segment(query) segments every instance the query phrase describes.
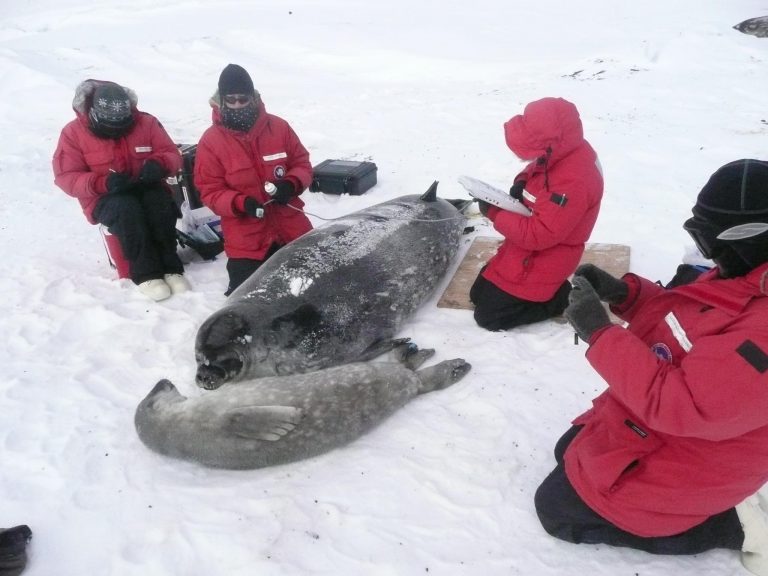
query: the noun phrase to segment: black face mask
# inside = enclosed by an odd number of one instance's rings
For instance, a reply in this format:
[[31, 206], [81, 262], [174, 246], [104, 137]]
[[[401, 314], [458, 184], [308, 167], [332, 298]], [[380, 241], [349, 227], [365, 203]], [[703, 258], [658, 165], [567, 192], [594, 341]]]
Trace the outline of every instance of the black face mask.
[[726, 278], [733, 278], [745, 275], [757, 266], [746, 261], [733, 246], [724, 246], [717, 249], [711, 258], [716, 264], [721, 277]]
[[118, 139], [130, 131], [134, 124], [133, 114], [120, 121], [110, 121], [100, 120], [92, 108], [88, 113], [89, 125], [92, 132], [98, 137], [106, 139]]
[[256, 121], [259, 111], [254, 101], [247, 106], [240, 108], [231, 108], [223, 104], [220, 109], [221, 119], [222, 123], [225, 127], [236, 131], [247, 132], [252, 128]]

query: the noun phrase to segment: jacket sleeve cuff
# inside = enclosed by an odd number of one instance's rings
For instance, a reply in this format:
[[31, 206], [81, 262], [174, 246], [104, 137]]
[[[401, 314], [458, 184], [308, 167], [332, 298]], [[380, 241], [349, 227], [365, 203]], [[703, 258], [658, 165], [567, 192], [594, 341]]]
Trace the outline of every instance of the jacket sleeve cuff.
[[246, 213], [245, 208], [245, 202], [248, 197], [243, 194], [237, 194], [233, 199], [233, 211], [235, 212]]
[[610, 306], [610, 310], [616, 315], [621, 316], [634, 305], [640, 293], [641, 285], [639, 279], [635, 274], [627, 273], [622, 278], [628, 288], [628, 293], [626, 298], [621, 304], [614, 304]]
[[616, 324], [611, 323], [599, 329], [594, 331], [589, 340], [588, 345], [592, 346], [601, 335]]
[[291, 175], [286, 175], [284, 179], [292, 183], [294, 187], [294, 196], [297, 196], [303, 192], [304, 187], [300, 180], [296, 177]]
[[92, 191], [94, 196], [103, 194], [107, 192], [106, 182], [107, 178], [107, 175], [95, 175], [92, 181]]

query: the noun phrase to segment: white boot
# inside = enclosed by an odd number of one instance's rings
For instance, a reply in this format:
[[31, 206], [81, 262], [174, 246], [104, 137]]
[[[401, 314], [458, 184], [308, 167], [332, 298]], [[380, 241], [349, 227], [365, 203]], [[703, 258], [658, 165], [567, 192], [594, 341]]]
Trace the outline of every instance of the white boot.
[[138, 284], [138, 288], [140, 292], [149, 298], [155, 301], [161, 301], [171, 296], [171, 290], [170, 288], [163, 279], [152, 279]]
[[768, 502], [759, 492], [746, 499], [735, 507], [744, 533], [744, 541], [742, 546], [741, 561], [746, 569], [759, 576], [768, 576]]
[[164, 274], [164, 280], [170, 289], [173, 294], [178, 294], [190, 290], [191, 288], [190, 284], [182, 274]]

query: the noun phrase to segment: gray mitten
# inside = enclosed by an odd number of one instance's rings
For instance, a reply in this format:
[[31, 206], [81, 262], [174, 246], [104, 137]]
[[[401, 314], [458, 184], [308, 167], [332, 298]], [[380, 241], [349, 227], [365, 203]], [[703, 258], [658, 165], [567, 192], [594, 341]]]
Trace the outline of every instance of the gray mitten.
[[606, 311], [602, 304], [598, 295], [588, 280], [582, 276], [575, 276], [573, 280], [573, 288], [569, 295], [569, 306], [564, 310], [564, 315], [581, 339], [588, 343], [595, 331], [612, 324]]

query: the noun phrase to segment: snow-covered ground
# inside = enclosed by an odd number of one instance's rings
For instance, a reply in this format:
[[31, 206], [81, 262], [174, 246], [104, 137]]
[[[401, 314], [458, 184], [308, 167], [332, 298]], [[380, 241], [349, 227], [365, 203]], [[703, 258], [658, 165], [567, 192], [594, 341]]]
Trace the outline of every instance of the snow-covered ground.
[[[136, 90], [140, 108], [158, 116], [176, 142], [195, 143], [211, 120], [207, 100], [223, 67], [231, 61], [247, 67], [270, 112], [286, 117], [310, 151], [314, 165], [327, 158], [371, 159], [378, 164], [379, 185], [359, 198], [304, 194], [314, 224], [397, 196], [422, 192], [437, 178], [443, 198], [467, 197], [456, 178], [465, 173], [506, 188], [521, 165], [504, 145], [502, 124], [529, 101], [545, 96], [564, 96], [580, 108], [586, 135], [600, 156], [606, 179], [604, 204], [591, 240], [631, 245], [633, 271], [667, 282], [690, 242], [680, 226], [707, 177], [724, 162], [743, 157], [765, 157], [768, 41], [736, 33], [731, 25], [767, 11], [764, 1], [564, 1], [442, 0], [369, 2], [145, 0], [5, 0], [0, 8], [0, 235], [4, 273], [0, 278], [1, 360], [7, 374], [0, 391], [0, 526], [28, 523], [33, 530], [28, 576], [137, 575], [443, 575], [578, 574], [642, 576], [743, 574], [735, 552], [717, 551], [693, 557], [661, 557], [603, 546], [574, 546], [547, 537], [535, 517], [532, 494], [553, 466], [553, 443], [605, 385], [587, 364], [569, 326], [551, 321], [501, 334], [477, 329], [469, 313], [434, 306], [447, 281], [402, 331], [422, 346], [437, 348], [435, 361], [460, 356], [472, 363], [473, 371], [452, 388], [416, 399], [367, 436], [327, 455], [285, 466], [245, 472], [213, 470], [155, 455], [142, 445], [133, 430], [133, 410], [159, 378], [169, 377], [185, 395], [195, 395], [193, 342], [199, 324], [224, 303], [225, 261], [191, 263], [186, 271], [195, 291], [158, 303], [149, 302], [109, 269], [97, 229], [86, 224], [77, 203], [53, 185], [50, 161], [61, 127], [74, 116], [70, 105], [76, 85], [85, 78], [110, 79]], [[481, 217], [474, 215], [476, 235], [496, 234]]]

